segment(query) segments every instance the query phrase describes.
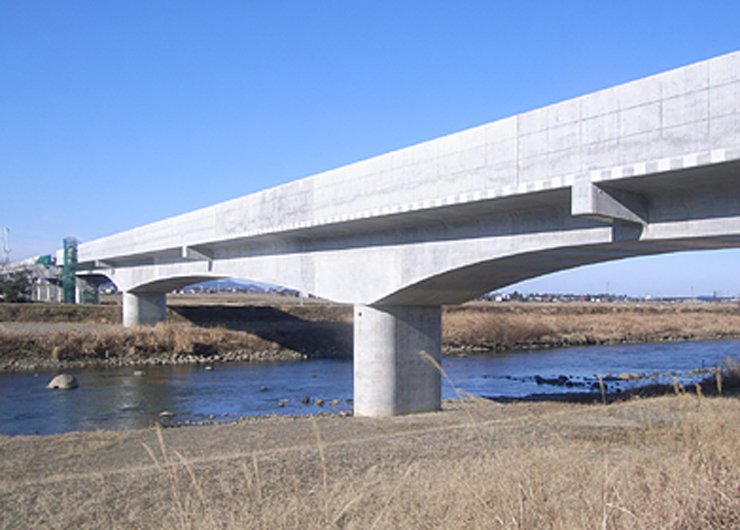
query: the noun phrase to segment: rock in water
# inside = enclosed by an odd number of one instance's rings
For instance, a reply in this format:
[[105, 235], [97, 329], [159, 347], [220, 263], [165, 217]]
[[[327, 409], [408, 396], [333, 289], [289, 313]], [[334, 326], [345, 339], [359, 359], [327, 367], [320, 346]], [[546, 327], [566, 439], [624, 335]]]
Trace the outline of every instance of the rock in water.
[[172, 412], [168, 411], [162, 411], [159, 415], [160, 420], [159, 424], [163, 427], [170, 427], [170, 421], [176, 414]]
[[51, 380], [47, 386], [47, 388], [52, 389], [61, 389], [63, 390], [74, 389], [78, 387], [78, 382], [76, 378], [72, 375], [66, 374], [60, 374], [55, 377]]

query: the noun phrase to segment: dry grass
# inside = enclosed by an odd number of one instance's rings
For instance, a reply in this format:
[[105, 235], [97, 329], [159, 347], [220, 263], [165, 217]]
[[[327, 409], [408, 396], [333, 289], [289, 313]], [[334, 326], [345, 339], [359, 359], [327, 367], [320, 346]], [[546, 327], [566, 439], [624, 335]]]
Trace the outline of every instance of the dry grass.
[[[660, 529], [739, 528], [740, 516], [740, 402], [735, 398], [709, 398], [681, 393], [673, 396], [630, 401], [606, 406], [541, 403], [503, 405], [476, 400], [458, 401], [445, 413], [377, 421], [349, 419], [342, 422], [325, 418], [258, 422], [231, 428], [157, 431], [140, 443], [136, 464], [107, 471], [61, 475], [14, 486], [0, 480], [0, 526], [212, 529], [219, 528], [287, 529], [292, 528], [429, 528]], [[214, 454], [203, 449], [209, 436], [218, 447], [241, 439], [240, 447]], [[279, 428], [280, 438], [261, 437], [266, 428]]]
[[[0, 331], [0, 369], [20, 369], [25, 364], [35, 366], [53, 358], [79, 362], [103, 360], [107, 351], [117, 361], [173, 360], [185, 356], [239, 358], [352, 357], [352, 308], [316, 301], [304, 306], [297, 305], [276, 306], [287, 297], [251, 297], [247, 295], [224, 294], [195, 297], [173, 296], [168, 312], [168, 325], [150, 330], [143, 328], [132, 331], [89, 329], [95, 325], [109, 323], [120, 317], [120, 306], [66, 306], [39, 304], [0, 304], [0, 320], [17, 324], [37, 322], [70, 323], [83, 329], [46, 334], [40, 331], [34, 334]], [[443, 343], [445, 355], [582, 345], [719, 339], [740, 337], [740, 311], [737, 304], [657, 304], [608, 303], [604, 304], [473, 303], [445, 308], [443, 314]]]
[[20, 303], [14, 304], [0, 303], [0, 322], [72, 322], [77, 323], [81, 322], [103, 324], [121, 323], [121, 305], [72, 305], [37, 303]]
[[411, 459], [397, 467], [374, 467], [355, 477], [328, 477], [321, 438], [317, 439], [320, 472], [307, 490], [267, 493], [259, 478], [259, 459], [243, 462], [244, 491], [227, 503], [211, 493], [212, 481], [181, 456], [160, 468], [168, 474], [174, 508], [173, 526], [180, 528], [553, 528], [737, 528], [740, 523], [740, 429], [736, 420], [738, 409], [718, 401], [700, 404], [681, 396], [664, 404], [667, 415], [676, 415], [672, 423], [628, 429], [616, 429], [607, 434], [589, 429], [541, 445], [525, 438], [519, 446], [500, 449], [481, 447], [481, 454], [461, 458]]
[[511, 349], [519, 345], [541, 341], [555, 332], [549, 319], [544, 319], [538, 315], [514, 315], [490, 314], [485, 312], [469, 311], [449, 311], [444, 314], [443, 337], [444, 343], [450, 347], [472, 346], [484, 350], [500, 350]]
[[[254, 334], [243, 331], [228, 330], [220, 327], [204, 328], [186, 324], [171, 324], [161, 323], [151, 327], [144, 326], [126, 329], [113, 327], [96, 330], [56, 330], [49, 333], [30, 333], [7, 331], [0, 331], [0, 356], [7, 367], [17, 366], [22, 368], [27, 363], [38, 365], [75, 362], [92, 365], [96, 362], [120, 363], [161, 362], [209, 360], [243, 360], [269, 358], [276, 358], [278, 353], [284, 357], [291, 355], [274, 342], [263, 339]], [[293, 357], [300, 358], [299, 354], [293, 353]]]
[[526, 348], [549, 348], [578, 345], [655, 342], [690, 340], [708, 340], [737, 337], [740, 332], [740, 312], [736, 304], [586, 304], [483, 304], [477, 303], [448, 308], [443, 315], [443, 341], [451, 352], [468, 349], [491, 351], [502, 351]]

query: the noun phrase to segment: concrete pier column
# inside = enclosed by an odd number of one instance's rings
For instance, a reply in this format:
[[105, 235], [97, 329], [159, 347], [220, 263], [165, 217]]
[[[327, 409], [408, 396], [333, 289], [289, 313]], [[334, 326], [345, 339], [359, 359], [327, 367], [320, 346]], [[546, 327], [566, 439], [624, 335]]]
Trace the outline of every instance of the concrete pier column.
[[381, 307], [356, 305], [354, 309], [354, 407], [356, 416], [386, 417], [404, 414], [435, 411], [441, 409], [441, 374], [425, 357], [422, 352], [441, 363], [441, 308], [422, 306], [389, 306]]
[[166, 321], [166, 293], [150, 292], [123, 292], [123, 323], [124, 327], [129, 327], [137, 325], [152, 325], [158, 322]]
[[98, 287], [101, 282], [82, 277], [77, 277], [75, 288], [75, 303], [80, 304], [99, 304], [99, 292]]

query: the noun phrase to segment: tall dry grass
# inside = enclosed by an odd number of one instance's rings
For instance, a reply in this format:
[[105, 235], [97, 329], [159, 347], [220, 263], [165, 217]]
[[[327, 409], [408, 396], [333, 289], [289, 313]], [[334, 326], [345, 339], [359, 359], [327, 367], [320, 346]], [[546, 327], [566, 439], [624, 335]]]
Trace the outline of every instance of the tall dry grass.
[[[93, 364], [97, 361], [110, 363], [161, 362], [182, 360], [215, 359], [228, 360], [270, 357], [279, 353], [290, 356], [292, 352], [286, 352], [275, 342], [263, 339], [252, 333], [225, 329], [220, 327], [205, 328], [186, 324], [160, 323], [152, 327], [142, 326], [131, 328], [108, 328], [92, 330], [56, 330], [49, 333], [28, 333], [12, 331], [0, 331], [0, 360], [6, 368], [16, 366], [23, 368], [25, 362], [43, 366], [61, 362], [75, 362]], [[293, 356], [299, 358], [299, 354], [293, 352]]]
[[[259, 307], [242, 305], [171, 306], [168, 327], [151, 329], [59, 332], [47, 337], [44, 333], [0, 332], [0, 370], [34, 357], [28, 362], [49, 359], [53, 350], [57, 359], [102, 360], [106, 352], [118, 359], [142, 359], [146, 352], [155, 356], [169, 355], [170, 359], [185, 355], [217, 355], [236, 351], [257, 353], [284, 351], [286, 358], [296, 352], [313, 357], [351, 357], [352, 331], [352, 309], [346, 306], [316, 304], [305, 306]], [[533, 348], [556, 348], [576, 345], [679, 341], [740, 337], [740, 311], [737, 304], [570, 304], [506, 303], [474, 303], [445, 308], [443, 313], [443, 342], [446, 355], [473, 351], [506, 351]], [[0, 322], [81, 322], [80, 326], [110, 322], [120, 317], [120, 306], [55, 306], [46, 304], [0, 304]]]
[[457, 348], [467, 346], [476, 349], [496, 351], [514, 348], [519, 345], [538, 343], [553, 335], [555, 331], [549, 319], [544, 319], [538, 315], [510, 315], [471, 311], [445, 312], [443, 319], [443, 341], [449, 348]]
[[[264, 460], [256, 453], [233, 463], [241, 468], [242, 479], [223, 487], [211, 468], [190, 463], [180, 454], [157, 463], [170, 489], [171, 513], [161, 522], [172, 528], [401, 528], [560, 529], [593, 528], [616, 529], [650, 528], [671, 529], [738, 528], [740, 524], [740, 427], [737, 422], [738, 406], [736, 400], [711, 399], [680, 396], [659, 400], [660, 416], [673, 420], [650, 421], [610, 430], [586, 429], [553, 437], [544, 444], [528, 437], [502, 448], [480, 446], [480, 454], [460, 458], [440, 452], [437, 458], [413, 458], [394, 466], [376, 465], [356, 475], [328, 471], [332, 450], [317, 437], [316, 452], [305, 456], [316, 460], [313, 481], [295, 483], [293, 489], [277, 490], [260, 473]], [[655, 414], [642, 403], [621, 404], [625, 412]]]
[[708, 340], [737, 337], [740, 333], [740, 313], [736, 304], [682, 304], [674, 305], [652, 304], [519, 304], [469, 304], [447, 308], [443, 315], [443, 341], [449, 354], [459, 350], [503, 351], [530, 348], [547, 348], [580, 345], [654, 342], [691, 340]]

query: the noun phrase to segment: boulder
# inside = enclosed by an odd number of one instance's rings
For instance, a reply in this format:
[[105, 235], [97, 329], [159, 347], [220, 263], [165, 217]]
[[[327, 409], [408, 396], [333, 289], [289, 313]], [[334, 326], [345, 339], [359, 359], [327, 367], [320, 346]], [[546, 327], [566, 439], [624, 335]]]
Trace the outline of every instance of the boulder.
[[176, 414], [172, 412], [166, 410], [159, 413], [159, 424], [163, 427], [170, 427], [170, 420], [176, 416]]
[[572, 383], [568, 377], [564, 375], [560, 375], [559, 377], [555, 378], [546, 378], [539, 375], [535, 375], [535, 380], [538, 385], [543, 385], [566, 386], [572, 386]]
[[58, 389], [65, 390], [74, 389], [78, 387], [78, 382], [76, 378], [72, 375], [68, 374], [59, 374], [52, 379], [47, 386], [47, 388], [52, 389]]

